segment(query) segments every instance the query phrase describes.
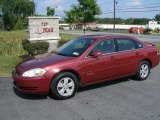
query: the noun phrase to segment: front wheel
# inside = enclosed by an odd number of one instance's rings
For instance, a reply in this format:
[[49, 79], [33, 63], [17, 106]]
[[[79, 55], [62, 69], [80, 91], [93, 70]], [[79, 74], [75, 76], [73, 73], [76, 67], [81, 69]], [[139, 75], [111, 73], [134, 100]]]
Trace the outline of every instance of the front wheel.
[[150, 71], [150, 64], [146, 61], [142, 61], [144, 62], [141, 62], [137, 71], [136, 76], [138, 79], [139, 80], [144, 80], [148, 78]]
[[77, 77], [73, 74], [69, 72], [64, 72], [62, 73], [61, 73], [54, 78], [51, 83], [51, 93], [55, 98], [60, 99], [66, 99], [70, 98], [74, 96], [78, 88], [78, 81]]

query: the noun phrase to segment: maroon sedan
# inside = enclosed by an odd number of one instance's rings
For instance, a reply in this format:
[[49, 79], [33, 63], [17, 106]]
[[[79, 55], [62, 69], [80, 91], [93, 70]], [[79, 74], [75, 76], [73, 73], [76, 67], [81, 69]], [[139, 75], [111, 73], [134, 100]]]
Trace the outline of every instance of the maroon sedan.
[[88, 85], [111, 80], [128, 76], [136, 76], [138, 80], [145, 80], [149, 75], [151, 69], [159, 64], [160, 58], [158, 50], [154, 44], [147, 44], [140, 41], [132, 37], [124, 36], [83, 36], [70, 41], [61, 47], [53, 54], [48, 54], [39, 56], [35, 56], [35, 58], [24, 62], [22, 62], [15, 67], [15, 70], [13, 70], [12, 77], [14, 81], [14, 86], [18, 90], [23, 93], [32, 94], [48, 94], [49, 92], [55, 97], [59, 99], [65, 99], [70, 98], [74, 96], [79, 86]]

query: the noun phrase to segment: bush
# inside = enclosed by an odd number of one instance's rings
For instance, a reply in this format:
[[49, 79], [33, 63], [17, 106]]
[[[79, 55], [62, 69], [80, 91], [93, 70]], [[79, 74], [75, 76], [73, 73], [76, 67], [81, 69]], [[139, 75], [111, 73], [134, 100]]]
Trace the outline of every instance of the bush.
[[64, 44], [70, 40], [62, 39], [58, 41], [58, 47], [62, 46]]
[[146, 28], [148, 29], [144, 29], [144, 34], [150, 34], [152, 31], [152, 29]]
[[48, 52], [49, 44], [48, 42], [40, 41], [36, 42], [32, 42], [28, 40], [23, 40], [22, 43], [23, 49], [27, 51], [29, 55], [33, 56], [36, 55], [42, 54]]
[[0, 20], [0, 30], [4, 29], [3, 28], [3, 22], [1, 21], [1, 17]]
[[154, 29], [153, 32], [155, 33], [159, 33], [159, 29]]
[[104, 28], [99, 28], [98, 27], [99, 31], [104, 31]]

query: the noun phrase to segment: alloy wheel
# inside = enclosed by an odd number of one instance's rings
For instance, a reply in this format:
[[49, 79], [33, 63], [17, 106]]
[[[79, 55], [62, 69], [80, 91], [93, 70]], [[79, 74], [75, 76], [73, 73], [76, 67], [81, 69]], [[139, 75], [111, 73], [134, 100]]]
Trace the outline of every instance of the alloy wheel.
[[146, 78], [148, 76], [149, 72], [149, 66], [146, 64], [142, 64], [140, 68], [140, 74], [141, 78]]
[[68, 96], [72, 95], [73, 92], [75, 88], [75, 84], [73, 79], [69, 77], [65, 77], [63, 78], [58, 82], [57, 87], [57, 92], [62, 96]]

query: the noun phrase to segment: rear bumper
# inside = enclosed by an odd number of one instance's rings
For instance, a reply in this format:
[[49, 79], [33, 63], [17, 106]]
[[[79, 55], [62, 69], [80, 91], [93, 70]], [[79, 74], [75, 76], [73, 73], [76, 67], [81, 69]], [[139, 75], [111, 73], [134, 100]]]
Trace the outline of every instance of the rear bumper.
[[15, 88], [20, 92], [22, 93], [29, 94], [48, 94], [49, 92], [50, 85], [50, 81], [51, 81], [49, 77], [46, 76], [33, 78], [26, 78], [21, 76], [17, 76], [14, 72], [12, 72], [13, 86]]

